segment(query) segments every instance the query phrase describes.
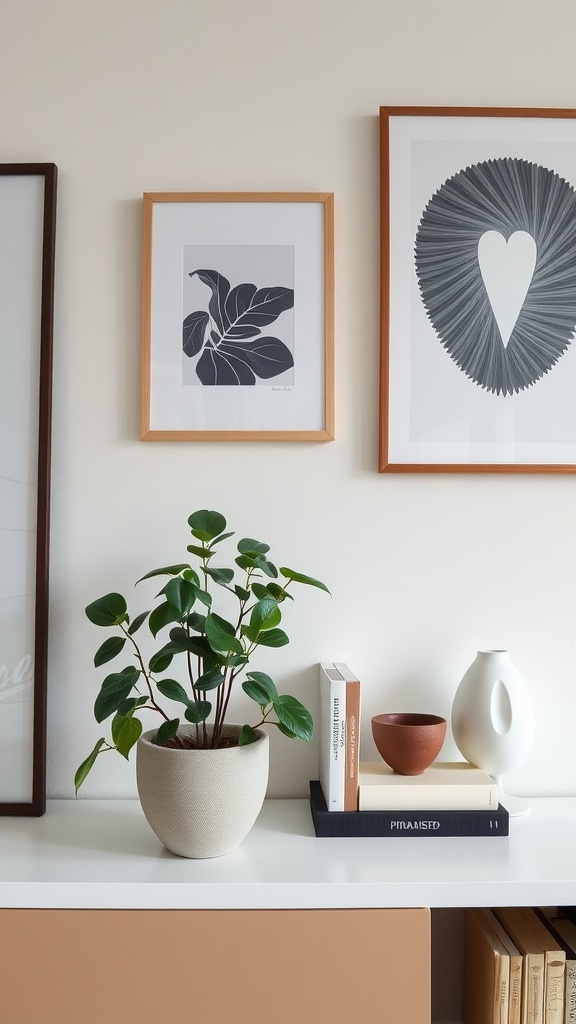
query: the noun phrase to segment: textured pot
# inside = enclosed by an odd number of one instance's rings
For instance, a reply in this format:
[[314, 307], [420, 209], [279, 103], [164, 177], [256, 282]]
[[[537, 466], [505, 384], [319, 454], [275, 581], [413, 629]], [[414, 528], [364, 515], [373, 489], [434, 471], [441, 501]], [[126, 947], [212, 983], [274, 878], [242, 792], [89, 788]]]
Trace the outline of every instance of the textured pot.
[[[212, 750], [180, 749], [159, 746], [151, 742], [157, 730], [151, 730], [140, 737], [137, 746], [136, 770], [138, 791], [143, 811], [152, 829], [167, 849], [180, 856], [191, 858], [208, 858], [221, 856], [234, 850], [249, 832], [261, 809], [267, 788], [269, 755], [268, 734], [258, 729], [258, 740], [252, 744]], [[240, 726], [224, 726], [223, 736], [239, 736]], [[179, 733], [193, 734], [195, 726], [182, 726]]]
[[459, 750], [469, 762], [496, 776], [506, 773], [523, 763], [530, 752], [534, 741], [535, 726], [532, 700], [526, 685], [511, 661], [509, 651], [499, 650], [478, 651], [476, 658], [461, 680], [455, 695], [452, 708], [452, 732]]

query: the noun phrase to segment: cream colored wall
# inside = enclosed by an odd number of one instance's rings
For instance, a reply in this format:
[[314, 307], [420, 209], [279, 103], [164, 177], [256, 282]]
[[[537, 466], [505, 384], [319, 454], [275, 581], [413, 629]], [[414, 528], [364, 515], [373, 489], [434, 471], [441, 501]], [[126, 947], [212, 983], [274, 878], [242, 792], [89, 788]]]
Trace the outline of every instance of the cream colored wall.
[[[99, 680], [90, 660], [102, 636], [82, 615], [86, 603], [112, 588], [131, 593], [132, 581], [153, 566], [179, 559], [188, 539], [185, 518], [197, 506], [221, 509], [238, 532], [268, 540], [280, 561], [327, 580], [334, 598], [306, 591], [285, 622], [292, 644], [258, 663], [315, 710], [316, 663], [323, 659], [346, 660], [364, 683], [363, 754], [372, 755], [368, 718], [377, 711], [419, 709], [448, 715], [457, 683], [479, 647], [507, 647], [534, 694], [539, 730], [531, 758], [509, 780], [517, 792], [576, 793], [576, 766], [573, 742], [576, 616], [576, 476], [377, 475], [378, 269], [378, 109], [380, 104], [575, 106], [574, 63], [576, 8], [571, 0], [476, 0], [72, 0], [0, 0], [0, 161], [54, 161], [59, 167], [58, 247], [55, 326], [51, 613], [49, 680], [49, 796], [71, 796], [73, 771], [101, 733], [90, 714]], [[329, 444], [142, 444], [138, 439], [139, 394], [141, 194], [151, 190], [333, 190], [336, 198], [336, 442]], [[315, 769], [316, 750], [273, 735], [271, 794], [302, 795]], [[133, 766], [108, 756], [85, 785], [86, 797], [134, 794]]]

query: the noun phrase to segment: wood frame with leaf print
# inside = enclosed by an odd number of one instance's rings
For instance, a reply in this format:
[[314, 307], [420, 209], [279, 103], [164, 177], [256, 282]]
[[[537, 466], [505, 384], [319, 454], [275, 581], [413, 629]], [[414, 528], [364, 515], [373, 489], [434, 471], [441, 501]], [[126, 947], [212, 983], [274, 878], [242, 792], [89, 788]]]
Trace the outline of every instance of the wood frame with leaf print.
[[329, 441], [334, 439], [333, 371], [333, 193], [145, 193], [143, 199], [143, 292], [142, 333], [141, 439], [148, 441]]
[[380, 111], [381, 143], [381, 311], [380, 472], [559, 473], [576, 471], [576, 342], [576, 110], [526, 108], [382, 107]]
[[46, 713], [48, 630], [48, 591], [53, 309], [57, 167], [50, 163], [0, 164], [0, 426], [0, 651], [0, 815], [43, 815], [45, 808]]

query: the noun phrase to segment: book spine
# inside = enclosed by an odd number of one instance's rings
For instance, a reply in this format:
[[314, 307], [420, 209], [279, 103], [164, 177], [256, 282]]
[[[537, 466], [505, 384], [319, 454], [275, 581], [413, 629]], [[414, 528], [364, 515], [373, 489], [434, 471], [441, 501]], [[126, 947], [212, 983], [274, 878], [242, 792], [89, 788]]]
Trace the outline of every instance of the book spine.
[[358, 807], [359, 742], [360, 738], [360, 682], [345, 663], [334, 663], [334, 668], [344, 679], [346, 683], [346, 692], [345, 755], [345, 776], [344, 811], [356, 811]]
[[344, 811], [345, 769], [346, 684], [344, 679], [331, 663], [321, 663], [320, 668], [320, 697], [321, 719], [320, 754], [320, 776], [328, 811]]
[[522, 1019], [521, 1012], [522, 978], [523, 964], [523, 960], [521, 956], [511, 956], [510, 961], [509, 1000], [509, 1017], [508, 1024], [521, 1024]]
[[567, 959], [566, 964], [565, 987], [565, 1005], [564, 1024], [576, 1024], [576, 960]]

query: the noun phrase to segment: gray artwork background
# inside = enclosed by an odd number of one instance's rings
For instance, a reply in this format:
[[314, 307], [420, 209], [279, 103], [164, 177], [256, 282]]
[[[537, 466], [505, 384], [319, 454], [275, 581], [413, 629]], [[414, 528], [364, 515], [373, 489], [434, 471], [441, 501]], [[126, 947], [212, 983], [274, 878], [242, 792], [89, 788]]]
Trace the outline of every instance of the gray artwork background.
[[408, 319], [401, 337], [410, 339], [408, 357], [410, 370], [409, 437], [411, 442], [441, 444], [576, 444], [576, 407], [573, 397], [576, 374], [576, 345], [572, 344], [552, 373], [546, 374], [536, 388], [507, 397], [504, 407], [500, 396], [486, 393], [464, 375], [439, 344], [422, 303], [414, 270], [412, 244], [422, 212], [429, 198], [457, 168], [484, 160], [511, 155], [550, 167], [567, 180], [576, 181], [576, 146], [562, 141], [544, 142], [529, 140], [515, 142], [492, 140], [436, 140], [414, 139], [410, 144], [409, 213], [398, 247], [402, 270], [398, 279], [399, 287], [403, 289], [401, 274], [405, 274]]
[[[254, 283], [258, 289], [266, 287], [283, 287], [294, 289], [294, 246], [288, 245], [183, 245], [183, 318], [198, 310], [207, 310], [211, 294], [210, 289], [197, 278], [188, 276], [198, 269], [213, 269], [228, 279], [232, 288], [241, 283]], [[256, 379], [255, 386], [268, 388], [295, 385], [296, 359], [294, 336], [294, 307], [283, 312], [263, 333], [279, 338], [291, 350], [295, 366], [269, 380]], [[201, 353], [191, 359], [182, 352], [182, 385], [204, 387], [196, 374], [196, 365]]]

